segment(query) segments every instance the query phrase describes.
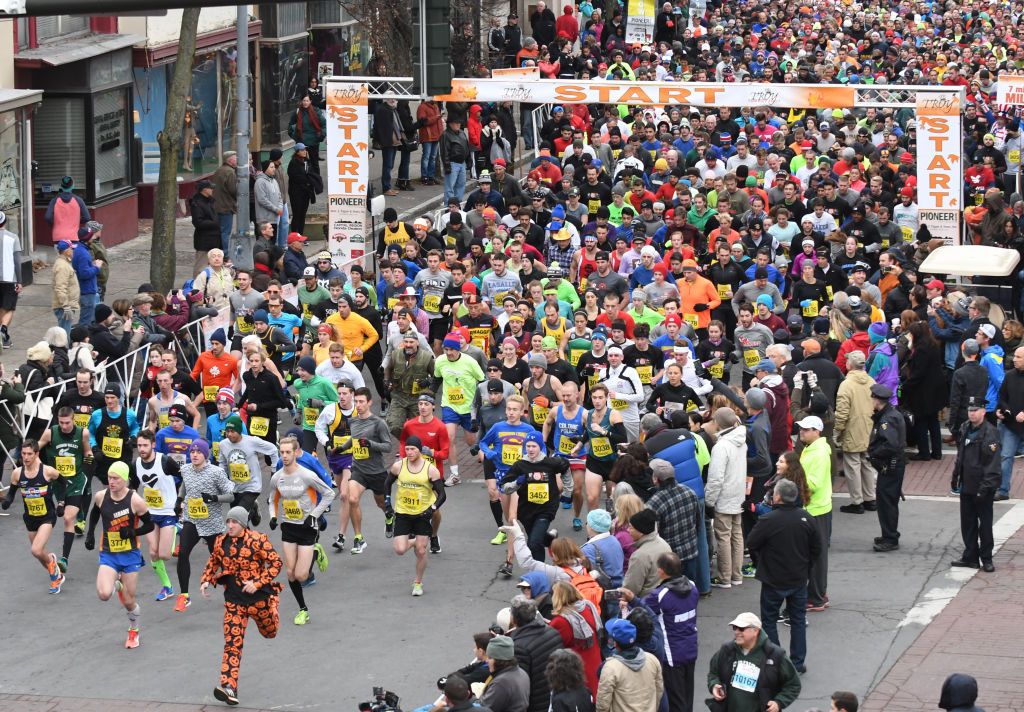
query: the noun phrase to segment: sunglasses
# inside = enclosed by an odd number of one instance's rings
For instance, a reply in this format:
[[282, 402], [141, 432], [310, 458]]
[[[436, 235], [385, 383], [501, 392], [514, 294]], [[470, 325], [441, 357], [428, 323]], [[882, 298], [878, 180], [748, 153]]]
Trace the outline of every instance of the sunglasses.
[[744, 631], [748, 629], [750, 627], [742, 627], [734, 625], [731, 626], [734, 631]]

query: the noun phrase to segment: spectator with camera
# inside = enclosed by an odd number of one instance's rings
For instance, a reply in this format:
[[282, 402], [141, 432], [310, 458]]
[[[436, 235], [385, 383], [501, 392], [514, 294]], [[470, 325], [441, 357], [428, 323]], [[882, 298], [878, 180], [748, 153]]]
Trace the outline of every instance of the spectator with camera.
[[[520, 668], [527, 674], [529, 682], [529, 700], [527, 708], [528, 712], [548, 712], [550, 691], [545, 673], [550, 654], [563, 646], [562, 638], [558, 631], [545, 624], [537, 615], [537, 607], [534, 601], [516, 595], [511, 604], [512, 627], [508, 637], [514, 644], [514, 654], [519, 663]], [[489, 645], [487, 653], [490, 657], [491, 650]]]
[[[481, 706], [496, 712], [526, 712], [530, 709], [531, 695], [531, 677], [520, 665], [514, 641], [509, 636], [497, 635], [487, 644], [486, 655], [491, 677], [479, 699]], [[551, 629], [547, 629], [557, 638], [558, 634]], [[545, 698], [544, 705], [547, 710], [547, 702]], [[543, 675], [543, 667], [538, 673]]]

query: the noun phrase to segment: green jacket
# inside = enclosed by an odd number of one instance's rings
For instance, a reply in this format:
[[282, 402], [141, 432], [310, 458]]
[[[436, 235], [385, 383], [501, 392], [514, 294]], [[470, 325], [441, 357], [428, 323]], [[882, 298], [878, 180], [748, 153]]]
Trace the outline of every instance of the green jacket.
[[832, 511], [831, 448], [824, 437], [819, 437], [815, 442], [804, 448], [800, 456], [800, 462], [805, 472], [807, 484], [811, 494], [811, 498], [805, 509], [813, 516], [819, 516]]
[[[717, 685], [721, 685], [726, 693], [726, 700], [720, 703], [711, 699], [707, 701], [709, 709], [727, 712], [762, 712], [769, 701], [775, 701], [782, 710], [798, 699], [801, 689], [801, 682], [794, 665], [783, 649], [771, 643], [762, 630], [754, 647], [745, 656], [735, 642], [726, 643], [715, 653], [710, 662], [707, 683], [709, 692]], [[756, 684], [753, 691], [741, 689], [742, 681], [733, 682], [738, 665], [746, 662], [757, 669]], [[774, 664], [766, 665], [770, 657], [774, 660]]]
[[314, 431], [317, 418], [322, 408], [309, 406], [309, 399], [317, 399], [326, 403], [338, 401], [336, 389], [326, 378], [315, 374], [310, 380], [305, 382], [298, 378], [293, 382], [297, 396], [297, 406], [303, 425], [303, 430]]

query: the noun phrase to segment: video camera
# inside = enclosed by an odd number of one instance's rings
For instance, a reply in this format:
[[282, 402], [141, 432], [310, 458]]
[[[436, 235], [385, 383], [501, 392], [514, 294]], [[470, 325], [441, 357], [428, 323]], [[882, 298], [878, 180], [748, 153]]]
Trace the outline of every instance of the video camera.
[[358, 707], [359, 712], [402, 712], [399, 705], [400, 699], [396, 693], [389, 691], [385, 691], [383, 687], [374, 686], [373, 689], [374, 700], [360, 703]]

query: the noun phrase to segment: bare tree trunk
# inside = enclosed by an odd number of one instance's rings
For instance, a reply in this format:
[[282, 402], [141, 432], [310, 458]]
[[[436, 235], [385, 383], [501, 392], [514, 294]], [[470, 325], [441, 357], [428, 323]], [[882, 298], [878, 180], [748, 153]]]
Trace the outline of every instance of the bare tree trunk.
[[176, 62], [167, 98], [164, 129], [157, 136], [160, 152], [160, 167], [155, 199], [150, 274], [150, 280], [158, 291], [165, 293], [174, 285], [176, 266], [175, 235], [175, 211], [178, 195], [177, 172], [177, 153], [181, 145], [185, 105], [191, 82], [200, 7], [183, 9]]

